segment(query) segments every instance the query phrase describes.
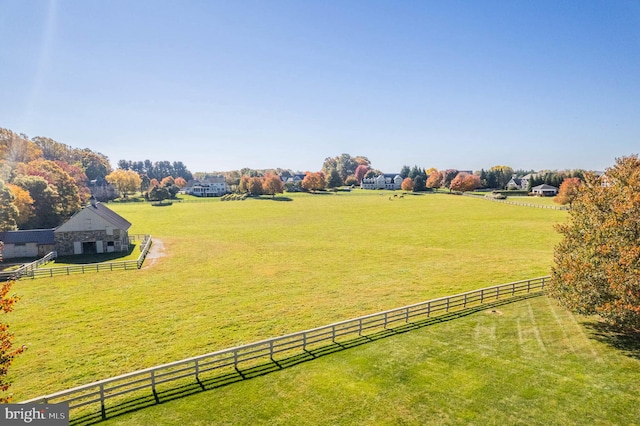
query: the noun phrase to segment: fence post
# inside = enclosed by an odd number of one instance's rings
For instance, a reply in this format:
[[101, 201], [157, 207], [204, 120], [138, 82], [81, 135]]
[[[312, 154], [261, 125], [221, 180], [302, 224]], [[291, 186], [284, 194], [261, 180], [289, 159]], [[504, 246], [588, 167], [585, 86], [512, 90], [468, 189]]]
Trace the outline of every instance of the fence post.
[[306, 350], [307, 339], [306, 332], [303, 332], [302, 336], [303, 338], [303, 351], [307, 351]]
[[105, 398], [104, 391], [104, 384], [101, 383], [99, 386], [100, 399], [101, 407], [101, 415], [103, 420], [107, 419], [106, 418]]
[[448, 296], [446, 300], [447, 301], [446, 308], [446, 312], [449, 312], [450, 300], [450, 299]]
[[480, 292], [480, 301], [481, 305], [483, 303], [484, 295], [484, 289], [481, 289]]
[[335, 325], [332, 325], [332, 342], [335, 343], [336, 332], [335, 331]]
[[362, 318], [359, 318], [359, 326], [358, 335], [360, 336], [362, 332]]
[[197, 381], [199, 381], [199, 359], [195, 359], [195, 376]]
[[384, 324], [383, 326], [386, 330], [387, 324], [387, 312], [385, 312], [384, 315]]
[[463, 307], [465, 307], [466, 309], [467, 303], [467, 295], [465, 292], [464, 298], [464, 302]]
[[427, 317], [430, 317], [430, 302], [428, 302], [427, 305]]
[[269, 346], [270, 358], [273, 362], [273, 339], [269, 340]]

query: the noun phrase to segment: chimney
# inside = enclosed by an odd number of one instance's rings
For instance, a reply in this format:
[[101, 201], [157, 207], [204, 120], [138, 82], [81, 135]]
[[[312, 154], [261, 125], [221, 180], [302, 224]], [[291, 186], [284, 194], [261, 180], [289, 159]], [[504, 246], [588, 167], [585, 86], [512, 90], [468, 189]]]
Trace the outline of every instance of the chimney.
[[97, 201], [95, 197], [92, 195], [89, 200], [90, 201], [90, 205], [95, 208], [96, 206]]

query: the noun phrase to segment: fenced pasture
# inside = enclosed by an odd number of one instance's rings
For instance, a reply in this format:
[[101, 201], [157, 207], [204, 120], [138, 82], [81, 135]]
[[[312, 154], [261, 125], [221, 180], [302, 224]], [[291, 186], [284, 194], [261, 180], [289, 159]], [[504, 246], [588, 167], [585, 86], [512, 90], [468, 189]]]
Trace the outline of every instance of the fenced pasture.
[[[101, 418], [106, 419], [108, 400], [147, 389], [160, 403], [159, 386], [191, 377], [195, 383], [201, 383], [202, 374], [226, 381], [228, 374], [242, 376], [241, 370], [248, 370], [278, 359], [286, 359], [341, 342], [347, 342], [357, 336], [368, 336], [406, 324], [418, 325], [429, 319], [489, 303], [521, 296], [541, 294], [549, 277], [541, 277], [533, 279], [495, 286], [431, 300], [294, 333], [169, 363], [88, 384], [49, 395], [41, 396], [24, 402], [56, 403], [67, 402], [72, 410], [87, 406], [100, 413]], [[127, 405], [135, 405], [131, 397], [120, 398]]]
[[353, 191], [349, 193], [323, 194], [286, 194], [292, 200], [287, 203], [248, 199], [242, 202], [175, 203], [170, 209], [158, 209], [143, 203], [117, 203], [109, 206], [132, 223], [131, 233], [148, 234], [163, 242], [166, 254], [151, 267], [134, 272], [124, 271], [17, 281], [13, 290], [23, 297], [9, 319], [18, 344], [26, 344], [30, 349], [17, 359], [11, 371], [15, 400], [26, 399], [169, 362], [340, 321], [469, 290], [548, 274], [554, 244], [559, 240], [552, 226], [565, 218], [567, 212], [521, 208], [438, 194], [389, 199], [389, 191]]
[[400, 424], [417, 425], [638, 425], [637, 409], [640, 404], [637, 385], [640, 380], [639, 344], [619, 337], [596, 321], [573, 316], [545, 296], [509, 303], [486, 306], [470, 315], [450, 315], [432, 320], [423, 327], [412, 324], [334, 345], [322, 351], [312, 350], [303, 356], [272, 362], [259, 368], [241, 370], [245, 380], [237, 373], [223, 381], [208, 380], [202, 375], [202, 384], [159, 385], [161, 405], [148, 393], [136, 402], [148, 407], [125, 414], [132, 406], [114, 407], [105, 425], [153, 425], [166, 426], [195, 424], [362, 425]]

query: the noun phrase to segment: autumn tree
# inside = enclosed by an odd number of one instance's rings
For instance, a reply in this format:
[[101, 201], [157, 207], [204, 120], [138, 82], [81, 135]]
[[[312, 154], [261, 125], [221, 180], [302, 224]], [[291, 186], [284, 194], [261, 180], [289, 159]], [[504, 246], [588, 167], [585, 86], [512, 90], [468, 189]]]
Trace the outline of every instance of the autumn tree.
[[117, 169], [105, 177], [108, 182], [115, 186], [118, 191], [125, 197], [127, 196], [127, 193], [131, 193], [135, 192], [140, 189], [142, 181], [138, 173], [132, 170]]
[[365, 176], [369, 169], [369, 167], [365, 165], [361, 164], [360, 163], [356, 169], [354, 174], [357, 180], [357, 183], [360, 184]]
[[578, 194], [578, 189], [581, 184], [581, 180], [576, 177], [572, 178], [568, 178], [563, 181], [559, 188], [558, 194], [554, 198], [554, 202], [563, 205], [569, 204], [570, 207]]
[[19, 228], [30, 220], [34, 215], [34, 201], [29, 192], [21, 187], [13, 184], [8, 184], [5, 186], [10, 190], [14, 197], [14, 204], [18, 211], [18, 215], [16, 219], [16, 223]]
[[464, 192], [473, 190], [481, 187], [480, 177], [476, 175], [465, 173], [459, 173], [452, 181], [450, 185], [450, 189], [454, 191], [459, 191]]
[[[187, 185], [187, 181], [183, 178], [181, 177], [177, 177], [175, 180], [175, 185], [179, 187], [179, 188], [183, 188]], [[148, 180], [148, 177], [147, 178]]]
[[263, 192], [263, 180], [264, 178], [255, 176], [257, 177], [251, 177], [248, 179], [247, 188], [247, 192], [252, 195], [257, 196], [262, 194]]
[[[15, 357], [24, 352], [25, 346], [14, 348], [13, 345], [14, 334], [9, 331], [9, 325], [3, 321], [0, 324], [0, 392], [6, 392], [9, 388], [10, 384], [7, 379], [8, 371]], [[13, 309], [14, 305], [20, 298], [16, 296], [10, 296], [9, 293], [14, 281], [6, 281], [0, 287], [0, 311], [5, 314], [10, 313]], [[12, 398], [8, 395], [4, 395], [0, 397], [0, 403], [9, 403]], [[2, 251], [2, 247], [0, 247], [0, 252]]]
[[13, 180], [13, 184], [20, 187], [28, 192], [33, 201], [33, 215], [22, 224], [21, 228], [26, 229], [31, 229], [52, 228], [61, 224], [62, 220], [59, 213], [58, 195], [56, 189], [40, 176], [19, 175]]
[[404, 191], [413, 191], [414, 187], [414, 183], [412, 179], [408, 177], [407, 177], [402, 181], [401, 185], [401, 189]]
[[459, 171], [455, 169], [447, 169], [443, 171], [442, 172], [443, 178], [442, 182], [442, 186], [450, 189], [450, 185], [454, 178], [458, 175]]
[[301, 184], [302, 188], [307, 191], [316, 191], [324, 189], [325, 185], [325, 180], [324, 173], [320, 172], [315, 173], [311, 172], [307, 172]]
[[442, 186], [443, 180], [443, 176], [442, 172], [438, 171], [432, 171], [432, 172], [429, 176], [426, 182], [426, 187], [429, 188], [439, 188]]
[[[44, 178], [54, 191], [54, 196], [53, 201], [55, 204], [56, 213], [59, 217], [60, 221], [65, 220], [70, 217], [80, 209], [82, 204], [78, 187], [75, 180], [62, 168], [54, 161], [40, 159], [26, 163], [19, 164], [16, 170], [19, 175], [40, 176]], [[36, 196], [31, 194], [32, 198], [36, 201]]]
[[637, 155], [616, 159], [616, 165], [606, 171], [610, 186], [604, 186], [594, 174], [586, 174], [584, 183], [579, 186], [569, 214], [569, 222], [556, 226], [562, 237], [562, 241], [555, 247], [551, 281], [548, 293], [559, 300], [561, 304], [579, 314], [598, 314], [609, 323], [629, 329], [640, 330], [640, 160]]
[[262, 185], [262, 189], [264, 194], [271, 195], [275, 198], [275, 194], [282, 193], [284, 192], [284, 184], [280, 177], [274, 174], [267, 174], [264, 178]]

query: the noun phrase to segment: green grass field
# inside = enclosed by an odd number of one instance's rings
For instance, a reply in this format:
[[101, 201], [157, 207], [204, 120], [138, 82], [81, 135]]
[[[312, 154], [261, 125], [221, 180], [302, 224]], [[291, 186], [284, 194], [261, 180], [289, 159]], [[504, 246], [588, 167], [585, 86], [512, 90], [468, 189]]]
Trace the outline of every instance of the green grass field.
[[413, 425], [458, 425], [463, 424], [496, 425], [638, 425], [639, 343], [621, 341], [597, 323], [576, 319], [545, 296], [480, 310], [476, 313], [347, 349], [262, 376], [168, 401], [110, 419], [108, 425], [249, 424], [293, 425], [341, 424], [348, 425], [404, 424]]
[[[142, 270], [92, 274], [19, 281], [13, 289], [23, 297], [9, 319], [18, 344], [28, 344], [29, 350], [17, 359], [11, 371], [15, 400], [21, 400], [147, 367], [258, 340], [463, 291], [549, 274], [553, 246], [559, 239], [552, 226], [564, 220], [567, 212], [520, 207], [456, 196], [432, 194], [389, 199], [389, 192], [358, 191], [334, 194], [286, 194], [283, 198], [222, 202], [217, 199], [159, 208], [140, 203], [122, 203], [109, 206], [133, 223], [131, 234], [150, 234], [164, 245], [165, 257], [147, 262]], [[290, 370], [302, 371], [313, 362]]]

